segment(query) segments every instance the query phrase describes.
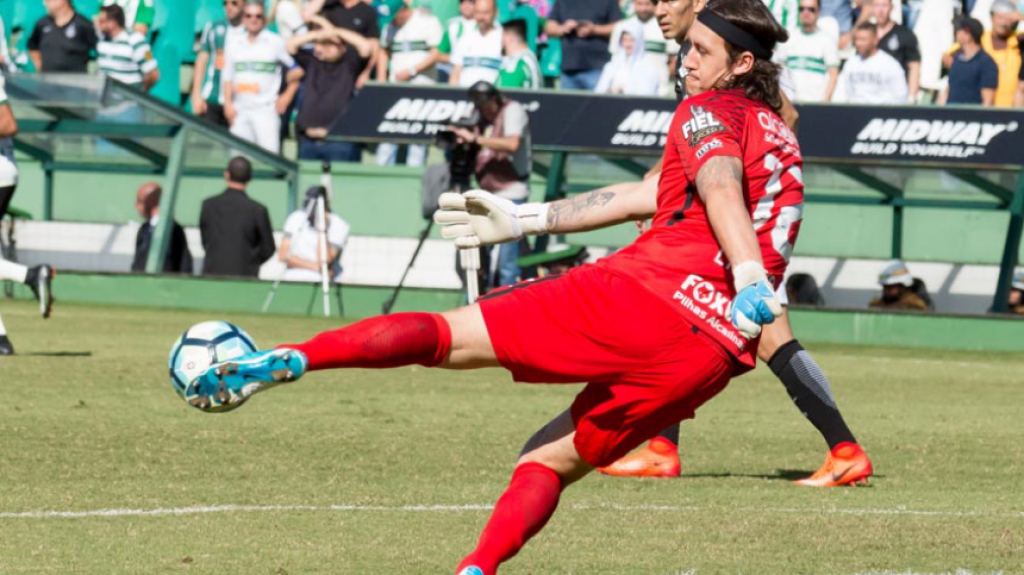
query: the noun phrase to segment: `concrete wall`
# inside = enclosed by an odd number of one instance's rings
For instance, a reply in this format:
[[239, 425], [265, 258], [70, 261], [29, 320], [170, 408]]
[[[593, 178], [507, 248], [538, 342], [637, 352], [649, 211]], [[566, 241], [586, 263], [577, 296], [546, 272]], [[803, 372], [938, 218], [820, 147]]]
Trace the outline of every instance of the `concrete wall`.
[[[333, 181], [336, 195], [335, 208], [353, 227], [353, 234], [359, 236], [416, 238], [425, 223], [421, 215], [420, 170], [401, 167], [381, 169], [371, 166], [336, 166]], [[912, 208], [905, 210], [904, 258], [915, 261], [967, 264], [998, 264], [1009, 219], [1004, 213], [945, 209]], [[884, 207], [808, 203], [795, 256], [884, 259], [889, 257], [892, 228], [891, 210]], [[121, 224], [138, 219], [133, 207], [135, 189], [142, 182], [159, 178], [103, 174], [61, 173], [56, 176], [55, 219], [67, 221]], [[184, 226], [196, 225], [202, 200], [224, 188], [222, 180], [185, 178], [176, 217]], [[38, 216], [42, 213], [42, 174], [36, 163], [21, 161], [21, 183], [13, 204]], [[628, 179], [627, 175], [585, 158], [570, 160], [570, 182], [596, 186]], [[269, 207], [274, 226], [279, 230], [287, 214], [287, 191], [283, 182], [259, 182], [252, 184], [252, 196]], [[607, 247], [623, 247], [636, 236], [632, 225], [568, 237], [570, 243]], [[946, 180], [934, 172], [931, 178], [917, 177], [914, 189], [922, 194], [934, 184], [936, 197], [984, 198], [978, 194], [968, 195], [960, 185], [943, 190]], [[827, 177], [809, 178], [808, 193], [859, 192], [848, 181]], [[318, 165], [304, 164], [301, 185], [303, 189], [319, 182]], [[533, 198], [543, 198], [544, 180], [533, 179]]]
[[[28, 222], [18, 227], [18, 256], [21, 261], [32, 264], [47, 262], [61, 269], [124, 274], [130, 267], [138, 224], [134, 222], [120, 225], [64, 222]], [[948, 313], [985, 313], [991, 305], [999, 268], [993, 265], [969, 265], [916, 261], [910, 260], [908, 265], [912, 273], [923, 280], [928, 287], [938, 311]], [[863, 309], [871, 298], [879, 293], [877, 277], [887, 260], [795, 256], [791, 262], [789, 273], [807, 273], [815, 278], [829, 307]], [[392, 286], [397, 284], [416, 247], [416, 239], [357, 235], [351, 238], [342, 253], [342, 282], [349, 285]], [[409, 274], [406, 285], [421, 288], [459, 289], [460, 283], [454, 269], [456, 251], [450, 241], [431, 239], [426, 242]], [[198, 229], [187, 227], [186, 235], [199, 272], [204, 255]], [[260, 279], [271, 281], [279, 277], [282, 265], [273, 258], [261, 270]], [[609, 250], [593, 246], [590, 250], [593, 260], [606, 255]]]
[[[82, 173], [57, 174], [54, 214], [59, 224], [30, 223], [19, 227], [19, 246], [24, 262], [49, 261], [66, 269], [112, 272], [128, 270], [138, 217], [134, 212], [134, 190], [146, 177]], [[343, 254], [344, 283], [356, 285], [395, 285], [410, 259], [418, 236], [426, 223], [421, 214], [420, 189], [421, 170], [399, 167], [382, 169], [365, 165], [345, 165], [334, 167], [335, 210], [352, 225], [353, 238]], [[990, 307], [1008, 218], [1005, 214], [976, 211], [911, 208], [906, 209], [904, 253], [912, 272], [926, 281], [940, 312], [983, 313]], [[879, 291], [874, 281], [890, 252], [892, 220], [889, 208], [808, 203], [790, 273], [809, 273], [817, 279], [829, 307], [862, 308]], [[451, 266], [455, 256], [451, 245], [441, 240], [436, 226], [408, 280], [411, 286], [452, 289], [459, 285]], [[216, 179], [185, 179], [177, 206], [177, 219], [186, 226], [196, 225], [202, 200], [221, 191], [224, 183]], [[588, 245], [596, 257], [631, 242], [637, 234], [631, 224], [610, 229], [560, 238], [569, 243]], [[570, 160], [570, 181], [596, 186], [629, 178], [623, 173], [589, 157]], [[38, 215], [42, 212], [42, 175], [36, 164], [23, 161], [21, 182], [13, 204]], [[280, 229], [287, 214], [287, 191], [283, 182], [259, 182], [252, 184], [251, 195], [269, 207], [274, 227]], [[809, 193], [870, 193], [840, 177], [821, 173], [808, 178]], [[938, 193], [957, 198], [970, 197], [960, 184], [951, 185], [938, 172], [917, 177], [913, 189], [920, 193], [934, 183]], [[319, 182], [319, 165], [303, 165], [302, 188]], [[201, 260], [202, 251], [197, 232], [189, 230], [192, 253]], [[533, 199], [543, 198], [545, 182], [537, 177], [533, 182]], [[265, 267], [261, 277], [274, 280], [280, 269], [272, 264]]]

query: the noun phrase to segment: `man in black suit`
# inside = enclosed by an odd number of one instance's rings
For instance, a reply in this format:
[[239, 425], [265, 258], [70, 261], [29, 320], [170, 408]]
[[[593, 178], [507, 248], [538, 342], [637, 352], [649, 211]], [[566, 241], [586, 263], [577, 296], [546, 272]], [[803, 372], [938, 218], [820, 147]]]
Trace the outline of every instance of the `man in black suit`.
[[225, 173], [227, 184], [225, 192], [204, 201], [200, 219], [200, 229], [206, 254], [203, 269], [203, 275], [237, 276], [257, 278], [261, 265], [275, 254], [276, 248], [268, 212], [264, 206], [248, 197], [245, 192], [247, 184], [252, 178], [252, 164], [244, 157], [236, 157], [231, 160]]
[[[135, 256], [131, 268], [131, 272], [144, 272], [152, 243], [152, 238], [159, 216], [159, 206], [162, 190], [158, 184], [150, 182], [142, 185], [137, 191], [136, 208], [144, 222], [137, 232]], [[172, 227], [170, 244], [163, 270], [166, 273], [178, 273], [191, 274], [193, 270], [193, 258], [188, 248], [184, 230], [181, 225], [172, 220]]]

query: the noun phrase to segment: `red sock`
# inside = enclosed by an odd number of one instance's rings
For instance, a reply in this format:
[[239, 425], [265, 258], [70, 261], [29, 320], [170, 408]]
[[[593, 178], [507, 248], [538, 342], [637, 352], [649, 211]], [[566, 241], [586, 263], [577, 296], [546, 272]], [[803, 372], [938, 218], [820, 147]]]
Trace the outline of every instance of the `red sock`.
[[495, 575], [499, 565], [515, 556], [525, 543], [543, 528], [557, 507], [562, 488], [559, 476], [551, 469], [538, 463], [525, 463], [515, 468], [510, 485], [498, 501], [489, 521], [480, 538], [477, 548], [459, 564], [456, 573], [469, 566], [477, 566], [484, 575]]
[[432, 367], [439, 365], [447, 358], [451, 348], [451, 332], [447, 321], [439, 314], [419, 313], [400, 313], [370, 318], [340, 329], [321, 333], [304, 344], [278, 346], [300, 351], [308, 358], [309, 370], [340, 368], [388, 368], [416, 364]]

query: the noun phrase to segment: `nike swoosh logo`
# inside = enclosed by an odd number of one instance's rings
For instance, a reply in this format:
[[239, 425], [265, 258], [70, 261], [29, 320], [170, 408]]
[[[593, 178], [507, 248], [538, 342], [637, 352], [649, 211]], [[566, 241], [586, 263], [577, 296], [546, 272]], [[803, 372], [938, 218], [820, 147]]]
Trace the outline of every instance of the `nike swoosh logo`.
[[841, 472], [837, 474], [833, 470], [832, 477], [833, 482], [839, 482], [852, 470], [857, 466], [854, 464], [849, 466]]

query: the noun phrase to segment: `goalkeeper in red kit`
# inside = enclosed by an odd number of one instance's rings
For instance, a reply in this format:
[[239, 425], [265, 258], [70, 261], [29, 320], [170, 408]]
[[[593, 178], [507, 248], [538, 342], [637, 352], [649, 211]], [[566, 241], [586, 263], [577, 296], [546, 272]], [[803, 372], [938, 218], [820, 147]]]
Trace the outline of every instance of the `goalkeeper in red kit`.
[[689, 35], [693, 45], [685, 60], [689, 98], [679, 106], [670, 127], [658, 189], [634, 186], [621, 193], [612, 187], [550, 204], [516, 205], [481, 191], [443, 197], [437, 219], [462, 248], [497, 243], [528, 233], [576, 231], [654, 217], [651, 228], [628, 247], [594, 264], [510, 288], [469, 306], [442, 314], [410, 313], [376, 317], [318, 335], [306, 343], [283, 345], [211, 367], [187, 387], [186, 398], [203, 409], [237, 406], [254, 393], [300, 378], [307, 371], [337, 368], [385, 368], [416, 364], [449, 369], [505, 367], [519, 383], [587, 383], [570, 407], [537, 432], [525, 445], [506, 492], [500, 497], [475, 549], [456, 567], [458, 575], [492, 575], [548, 522], [564, 489], [598, 467], [612, 463], [672, 423], [694, 416], [695, 410], [723, 390], [731, 378], [754, 368], [760, 330], [783, 312], [776, 294], [800, 227], [803, 197], [800, 150], [794, 135], [776, 113], [780, 105], [777, 66], [770, 61], [774, 46], [788, 37], [759, 0], [722, 0], [701, 12]]
[[[824, 464], [810, 476], [795, 481], [799, 486], [828, 487], [863, 484], [873, 472], [871, 460], [859, 444], [842, 415], [828, 379], [816, 361], [795, 338], [785, 307], [787, 303], [785, 289], [780, 289], [777, 295], [784, 307], [783, 315], [763, 331], [758, 348], [758, 355], [783, 385], [795, 406], [816, 429], [829, 447]], [[675, 477], [681, 474], [681, 465], [678, 451], [680, 424], [676, 423], [662, 431], [643, 448], [598, 471], [605, 474], [627, 477]], [[685, 78], [689, 71], [682, 65], [691, 47], [687, 37], [696, 15], [709, 3], [704, 0], [655, 0], [655, 15], [665, 38], [677, 41], [681, 47], [676, 62], [676, 95], [681, 102], [688, 96]], [[782, 106], [778, 113], [795, 132], [798, 113], [782, 94]], [[656, 187], [661, 169], [660, 160], [643, 181], [631, 185]], [[620, 191], [632, 184], [617, 184]]]

